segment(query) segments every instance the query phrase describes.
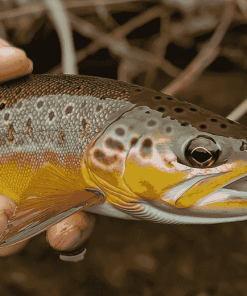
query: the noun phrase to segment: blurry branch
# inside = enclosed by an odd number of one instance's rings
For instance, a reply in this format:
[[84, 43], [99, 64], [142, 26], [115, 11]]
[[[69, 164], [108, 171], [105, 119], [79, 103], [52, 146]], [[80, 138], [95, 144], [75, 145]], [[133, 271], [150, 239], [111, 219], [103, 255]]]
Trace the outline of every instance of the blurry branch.
[[[92, 0], [71, 0], [69, 1], [63, 1], [65, 8], [69, 9], [71, 8], [92, 7], [94, 12], [94, 5], [102, 5], [102, 4], [106, 5], [115, 6], [119, 4], [123, 4], [133, 2], [139, 2], [139, 0], [94, 0], [94, 3], [92, 3]], [[10, 18], [20, 17], [29, 14], [45, 11], [46, 9], [46, 4], [41, 2], [42, 3], [37, 3], [27, 6], [9, 10], [9, 11], [0, 12], [0, 20], [2, 20]], [[144, 1], [153, 1], [151, 0], [141, 0]], [[120, 11], [123, 7], [121, 5]]]
[[[118, 56], [122, 58], [130, 58], [138, 61], [147, 63], [155, 66], [161, 69], [173, 78], [180, 74], [180, 70], [174, 66], [168, 61], [160, 58], [153, 54], [149, 52], [130, 45], [126, 40], [124, 40], [121, 32], [125, 29], [126, 30], [125, 26], [128, 27], [128, 22], [116, 29], [112, 32], [107, 34], [92, 24], [70, 13], [71, 24], [76, 31], [82, 35], [87, 37], [95, 41], [101, 46], [107, 47], [111, 52]], [[140, 15], [136, 17], [137, 19]]]
[[[156, 67], [160, 68], [165, 72], [172, 77], [177, 77], [181, 71], [177, 67], [173, 66], [169, 61], [165, 60], [161, 57], [158, 57], [154, 54], [149, 52], [130, 45], [126, 40], [125, 36], [140, 26], [160, 16], [162, 12], [159, 6], [155, 6], [128, 21], [127, 22], [110, 33], [107, 33], [101, 29], [97, 28], [96, 26], [89, 22], [80, 18], [73, 14], [69, 13], [71, 23], [75, 31], [84, 36], [93, 40], [93, 42], [97, 44], [99, 50], [102, 46], [106, 47], [114, 54], [121, 57], [123, 59], [127, 58], [147, 64], [150, 64]], [[96, 46], [95, 44], [91, 47], [87, 46], [89, 47], [80, 51], [80, 55], [84, 58], [88, 55], [96, 51]], [[52, 73], [59, 71], [59, 68], [55, 67], [57, 68], [52, 70]], [[76, 60], [79, 62], [78, 55]]]
[[236, 4], [237, 3], [239, 7], [246, 19], [247, 21], [247, 1], [245, 0], [236, 0]]
[[[227, 117], [228, 119], [236, 121], [242, 117], [247, 111], [247, 99], [245, 99], [242, 103], [231, 112]], [[236, 2], [240, 8], [246, 19], [247, 21], [247, 1], [245, 0], [236, 0]]]
[[[168, 12], [164, 9], [162, 14], [160, 18], [160, 32], [159, 37], [155, 38], [151, 45], [150, 51], [159, 57], [162, 58], [166, 56], [167, 47], [169, 44], [171, 40], [170, 39], [170, 17]], [[145, 77], [145, 81], [144, 83], [145, 87], [151, 88], [152, 87], [155, 80], [157, 71], [155, 67], [150, 67], [146, 72]]]
[[233, 0], [227, 2], [224, 14], [220, 23], [217, 28], [215, 32], [208, 43], [202, 49], [196, 57], [179, 76], [166, 87], [161, 91], [169, 95], [173, 95], [184, 89], [198, 78], [201, 73], [213, 62], [218, 55], [220, 51], [219, 45], [225, 34], [233, 18], [235, 4]]
[[[76, 53], [76, 59], [77, 63], [78, 63], [83, 60], [88, 56], [98, 51], [99, 49], [99, 45], [95, 42], [91, 42], [87, 47], [80, 50]], [[62, 71], [62, 69], [61, 65], [59, 65], [51, 69], [46, 73], [48, 74], [60, 74]]]
[[227, 117], [228, 119], [236, 121], [242, 117], [247, 111], [247, 99], [245, 99], [241, 104], [230, 113]]
[[77, 66], [75, 58], [75, 54], [74, 45], [71, 28], [68, 16], [62, 4], [61, 0], [44, 0], [46, 5], [49, 10], [50, 16], [53, 22], [60, 40], [62, 56], [61, 58], [62, 62], [63, 73], [68, 74], [77, 74]]
[[99, 19], [103, 21], [104, 25], [107, 26], [108, 29], [113, 29], [117, 24], [116, 22], [109, 12], [105, 4], [104, 3], [101, 5], [97, 4], [97, 0], [93, 0], [95, 3], [95, 10]]

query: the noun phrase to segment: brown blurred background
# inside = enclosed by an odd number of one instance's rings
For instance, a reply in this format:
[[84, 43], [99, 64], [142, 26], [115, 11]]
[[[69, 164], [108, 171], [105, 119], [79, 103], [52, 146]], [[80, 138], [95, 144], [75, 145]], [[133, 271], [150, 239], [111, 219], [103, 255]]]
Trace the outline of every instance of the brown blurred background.
[[[18, 47], [23, 48], [34, 63], [34, 73], [67, 73], [74, 70], [66, 68], [66, 61], [73, 66], [73, 59], [79, 74], [98, 76], [123, 80], [159, 90], [164, 90], [182, 100], [188, 101], [220, 114], [226, 116], [247, 97], [247, 0], [230, 1], [226, 0], [154, 0], [150, 1], [86, 0], [54, 1], [64, 5], [73, 35], [71, 40], [61, 35], [65, 31], [63, 17], [58, 21], [47, 1], [29, 0], [0, 0], [0, 36]], [[247, 295], [247, 222], [243, 222], [215, 225], [162, 225], [145, 222], [126, 221], [99, 216], [95, 230], [89, 242], [87, 253], [83, 261], [76, 263], [69, 263], [60, 260], [57, 253], [47, 244], [44, 233], [32, 239], [28, 246], [18, 254], [0, 259], [0, 295], [65, 296], [117, 295], [124, 296], [234, 296]], [[239, 122], [247, 125], [247, 116], [243, 116]], [[71, 52], [63, 49], [72, 48]]]

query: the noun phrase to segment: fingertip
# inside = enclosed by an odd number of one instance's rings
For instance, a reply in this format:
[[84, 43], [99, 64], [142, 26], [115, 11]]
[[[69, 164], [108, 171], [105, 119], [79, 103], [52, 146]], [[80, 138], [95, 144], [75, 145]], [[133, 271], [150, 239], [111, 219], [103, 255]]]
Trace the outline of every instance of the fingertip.
[[74, 250], [83, 244], [88, 238], [92, 232], [96, 219], [95, 215], [82, 212], [78, 212], [58, 223], [52, 226], [48, 229], [46, 234], [47, 240], [54, 249], [61, 251], [70, 251]]
[[0, 233], [2, 233], [7, 225], [8, 219], [13, 215], [16, 208], [16, 204], [15, 203], [13, 200], [6, 196], [0, 195]]
[[1, 47], [0, 45], [0, 80], [1, 82], [16, 78], [27, 74], [31, 73], [33, 69], [33, 64], [31, 60], [27, 57], [25, 52], [21, 49], [10, 46], [5, 46]]
[[5, 247], [0, 247], [0, 257], [11, 255], [12, 255], [22, 250], [29, 242], [29, 240], [25, 240], [25, 241], [20, 242], [13, 245], [12, 245]]

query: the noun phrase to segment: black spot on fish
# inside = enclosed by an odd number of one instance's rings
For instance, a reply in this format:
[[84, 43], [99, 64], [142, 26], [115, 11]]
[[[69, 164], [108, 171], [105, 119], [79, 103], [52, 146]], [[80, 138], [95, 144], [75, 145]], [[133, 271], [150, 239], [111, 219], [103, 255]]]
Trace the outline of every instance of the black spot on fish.
[[170, 96], [169, 97], [168, 95], [167, 100], [171, 100], [170, 101], [174, 99]]
[[172, 129], [169, 125], [166, 129], [167, 134], [168, 133], [171, 133]]
[[4, 118], [4, 119], [6, 122], [9, 118], [10, 114], [9, 113], [5, 113]]
[[149, 120], [147, 124], [149, 126], [154, 126], [158, 123], [154, 120]]
[[86, 102], [84, 102], [81, 104], [81, 108], [84, 108], [86, 106]]
[[27, 126], [30, 127], [31, 125], [31, 118], [28, 118], [27, 122]]
[[21, 100], [17, 105], [18, 106], [16, 107], [20, 109], [22, 106], [23, 104]]
[[185, 122], [184, 122], [180, 125], [183, 126], [188, 126], [190, 124]]
[[153, 145], [153, 141], [152, 140], [148, 138], [149, 139], [145, 139], [142, 143], [142, 147], [147, 148], [151, 148]]
[[0, 110], [3, 110], [5, 108], [6, 104], [2, 103], [0, 105]]
[[73, 107], [72, 106], [68, 106], [65, 110], [65, 114], [68, 115], [68, 114], [72, 113]]
[[133, 146], [137, 143], [138, 139], [136, 136], [134, 139], [133, 137], [130, 141], [130, 146]]
[[213, 122], [218, 122], [218, 120], [214, 118], [211, 118], [210, 121]]
[[104, 152], [99, 150], [95, 150], [94, 155], [94, 156], [96, 159], [98, 161], [104, 164], [104, 165], [108, 165], [112, 164], [117, 161], [117, 155], [114, 155], [107, 157]]
[[102, 105], [98, 105], [96, 108], [97, 113], [99, 111], [104, 107]]
[[37, 107], [40, 108], [44, 105], [44, 102], [43, 101], [39, 101], [37, 104]]
[[61, 143], [63, 143], [65, 138], [65, 137], [64, 133], [60, 133], [60, 137], [59, 138]]
[[119, 141], [115, 140], [111, 138], [108, 138], [105, 142], [106, 146], [110, 148], [115, 150], [124, 151], [125, 148], [123, 144]]
[[207, 127], [207, 125], [206, 124], [203, 124], [199, 125], [199, 128], [202, 129], [206, 129]]
[[223, 129], [227, 128], [227, 125], [226, 124], [222, 124], [219, 126]]
[[124, 136], [125, 132], [123, 128], [117, 128], [115, 131], [115, 133], [119, 136]]
[[87, 124], [87, 122], [84, 118], [81, 123], [83, 128], [85, 128]]
[[190, 111], [195, 112], [197, 111], [197, 109], [192, 107], [188, 109], [190, 109]]
[[161, 112], [165, 112], [165, 108], [163, 107], [159, 107], [158, 106], [157, 111]]
[[152, 151], [153, 141], [150, 139], [149, 138], [145, 139], [142, 143], [142, 145], [140, 149], [140, 155], [145, 158], [146, 157], [148, 157], [152, 155]]
[[135, 90], [135, 91], [140, 92], [143, 90], [138, 88], [136, 89]]
[[150, 111], [147, 111], [144, 113], [149, 114], [150, 114]]
[[182, 108], [178, 107], [173, 110], [178, 113], [181, 113], [185, 110]]
[[157, 100], [161, 100], [162, 98], [162, 96], [155, 96], [154, 98]]
[[52, 110], [49, 114], [49, 120], [52, 121], [52, 120], [55, 116], [54, 112]]

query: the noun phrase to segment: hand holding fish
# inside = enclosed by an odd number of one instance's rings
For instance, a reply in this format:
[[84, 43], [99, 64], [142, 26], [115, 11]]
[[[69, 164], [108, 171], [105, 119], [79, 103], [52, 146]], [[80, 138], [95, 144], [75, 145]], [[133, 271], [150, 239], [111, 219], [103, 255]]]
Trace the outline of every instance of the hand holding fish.
[[[78, 212], [47, 229], [47, 239], [52, 247], [60, 251], [71, 251], [77, 249], [82, 245], [92, 232], [95, 221], [95, 215], [83, 212]], [[16, 78], [31, 73], [33, 68], [33, 62], [28, 58], [23, 50], [13, 47], [3, 40], [0, 39], [0, 82], [8, 81]], [[4, 232], [8, 219], [14, 214], [16, 207], [15, 201], [6, 196], [0, 195], [0, 233]], [[26, 246], [29, 240], [26, 240], [10, 246], [0, 248], [0, 256], [4, 256], [9, 255], [21, 250], [25, 246]]]

